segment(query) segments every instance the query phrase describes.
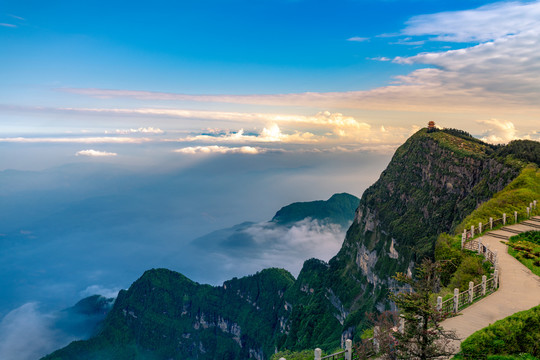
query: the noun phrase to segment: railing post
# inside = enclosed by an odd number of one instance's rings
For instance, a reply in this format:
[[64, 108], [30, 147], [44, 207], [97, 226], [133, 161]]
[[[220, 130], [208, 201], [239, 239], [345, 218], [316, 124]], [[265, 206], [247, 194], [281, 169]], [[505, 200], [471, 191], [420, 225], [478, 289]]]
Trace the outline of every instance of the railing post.
[[503, 225], [506, 225], [506, 213], [503, 213]]
[[530, 207], [528, 207], [526, 208], [527, 212], [527, 218], [531, 217], [530, 216]]
[[483, 226], [482, 222], [479, 222], [479, 230], [478, 231], [480, 235], [482, 232], [482, 224]]
[[478, 248], [477, 250], [478, 254], [482, 254], [482, 244], [481, 240], [483, 239], [479, 238], [478, 241]]
[[352, 360], [352, 340], [348, 339], [346, 341], [346, 346], [345, 350], [346, 350], [345, 356], [345, 360]]
[[473, 302], [474, 288], [474, 282], [470, 281], [469, 284], [468, 294], [469, 296], [469, 303], [471, 303]]
[[405, 320], [404, 318], [400, 316], [399, 327], [398, 329], [400, 333], [404, 333], [405, 329]]
[[281, 360], [286, 360], [286, 359], [282, 357], [283, 358], [278, 359]]
[[518, 221], [518, 213], [519, 212], [515, 211], [514, 212], [515, 223], [519, 222]]
[[459, 290], [460, 289], [456, 288], [454, 290], [454, 298], [453, 296], [454, 304], [454, 313], [456, 313], [458, 312], [459, 298]]
[[321, 360], [322, 354], [322, 350], [320, 348], [316, 348], [314, 351], [314, 360]]
[[379, 340], [378, 338], [380, 330], [379, 326], [374, 326], [373, 331], [374, 329], [373, 337], [373, 341], [374, 349], [376, 353], [379, 353], [380, 347]]
[[493, 218], [491, 217], [489, 218], [490, 226], [490, 230], [494, 229], [493, 228]]
[[474, 225], [471, 225], [471, 238], [474, 237], [475, 229]]
[[461, 248], [463, 251], [465, 240], [466, 240], [466, 236], [465, 231], [462, 235], [461, 242]]
[[538, 208], [537, 207], [537, 200], [534, 200], [533, 203], [534, 209]]
[[484, 274], [482, 277], [482, 296], [485, 296], [486, 294], [487, 278], [486, 274], [485, 276]]
[[484, 245], [484, 258], [487, 260], [489, 260], [488, 256], [489, 248], [489, 244], [485, 244], [487, 245]]
[[442, 298], [443, 297], [439, 296], [437, 298], [437, 305], [436, 309], [439, 311], [443, 310], [442, 309]]
[[498, 270], [495, 270], [494, 273], [494, 289], [495, 291], [498, 287], [498, 281], [499, 283], [498, 274]]
[[494, 255], [493, 264], [496, 271], [498, 267], [498, 252], [496, 249], [493, 253]]

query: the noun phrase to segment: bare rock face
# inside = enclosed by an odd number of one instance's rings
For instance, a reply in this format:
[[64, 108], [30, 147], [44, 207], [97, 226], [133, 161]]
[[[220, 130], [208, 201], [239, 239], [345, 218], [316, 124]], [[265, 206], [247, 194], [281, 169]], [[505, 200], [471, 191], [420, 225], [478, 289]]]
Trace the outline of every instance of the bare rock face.
[[356, 264], [360, 269], [362, 273], [366, 278], [368, 282], [374, 285], [378, 285], [378, 276], [374, 273], [373, 269], [379, 258], [376, 250], [369, 252], [363, 243], [362, 244], [358, 244], [359, 248], [356, 257]]

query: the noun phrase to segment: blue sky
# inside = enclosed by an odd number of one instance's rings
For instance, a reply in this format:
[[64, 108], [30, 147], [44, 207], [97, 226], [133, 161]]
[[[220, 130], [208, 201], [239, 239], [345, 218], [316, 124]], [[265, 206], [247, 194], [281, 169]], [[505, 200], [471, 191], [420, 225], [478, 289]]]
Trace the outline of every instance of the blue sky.
[[[5, 26], [2, 30], [2, 45], [7, 56], [1, 61], [9, 68], [10, 85], [27, 85], [119, 88], [190, 93], [282, 93], [312, 91], [340, 91], [366, 89], [387, 84], [391, 76], [409, 71], [400, 66], [372, 61], [367, 58], [382, 56], [388, 57], [411, 55], [419, 51], [413, 46], [389, 44], [404, 40], [405, 36], [379, 37], [399, 34], [408, 19], [418, 14], [474, 7], [486, 2], [476, 1], [457, 1], [451, 3], [428, 1], [179, 1], [137, 2], [133, 3], [100, 1], [71, 3], [66, 1], [47, 3], [28, 1], [7, 1], [3, 7], [2, 23], [16, 27]], [[437, 48], [442, 44], [429, 44], [421, 50]], [[352, 38], [360, 38], [366, 41], [346, 41]]]
[[[40, 164], [58, 164], [70, 156], [72, 161], [83, 161], [75, 155], [98, 157], [135, 156], [135, 143], [160, 150], [145, 159], [151, 161], [188, 147], [186, 154], [245, 151], [254, 154], [295, 145], [297, 151], [320, 149], [378, 150], [389, 153], [426, 122], [434, 119], [440, 126], [461, 128], [491, 142], [503, 143], [519, 137], [537, 139], [538, 95], [538, 22], [539, 2], [433, 1], [216, 1], [132, 3], [121, 2], [7, 1], [0, 10], [0, 36], [2, 79], [0, 86], [0, 143], [42, 144], [45, 149]], [[17, 161], [23, 169], [37, 166], [23, 151]], [[79, 150], [59, 149], [57, 144], [79, 144]]]

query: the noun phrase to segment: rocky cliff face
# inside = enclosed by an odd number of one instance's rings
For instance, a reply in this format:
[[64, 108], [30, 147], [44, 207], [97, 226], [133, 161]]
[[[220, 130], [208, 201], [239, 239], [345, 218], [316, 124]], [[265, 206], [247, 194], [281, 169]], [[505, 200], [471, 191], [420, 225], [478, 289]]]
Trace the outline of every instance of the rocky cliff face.
[[255, 275], [225, 282], [223, 286], [215, 287], [195, 283], [178, 273], [163, 269], [148, 271], [127, 290], [120, 292], [101, 332], [89, 341], [74, 342], [67, 347], [50, 355], [44, 359], [231, 359], [266, 359], [268, 354], [276, 351], [272, 340], [285, 333], [290, 308], [286, 304], [284, 295], [295, 279], [283, 269], [266, 269]]
[[[422, 129], [398, 149], [390, 163], [377, 182], [364, 192], [357, 210], [355, 219], [349, 230], [339, 253], [329, 262], [328, 267], [311, 276], [319, 279], [320, 287], [314, 287], [312, 298], [306, 301], [328, 308], [333, 317], [321, 316], [312, 320], [322, 333], [333, 334], [325, 340], [311, 344], [329, 348], [340, 345], [342, 338], [358, 335], [366, 312], [381, 311], [393, 307], [388, 300], [388, 289], [398, 286], [391, 277], [397, 272], [413, 273], [415, 263], [427, 256], [433, 256], [436, 239], [440, 233], [452, 231], [465, 217], [481, 203], [489, 199], [519, 174], [520, 167], [507, 164], [503, 158], [495, 158], [496, 147], [486, 144], [459, 131], [440, 131], [432, 133]], [[292, 329], [299, 328], [296, 338], [300, 339], [304, 337], [301, 327], [292, 325]], [[291, 291], [289, 293], [291, 304], [300, 295]], [[341, 328], [341, 337], [330, 329]], [[294, 347], [293, 342], [287, 342], [288, 346]], [[311, 316], [304, 312], [302, 318]]]
[[115, 359], [134, 358], [179, 359], [266, 359], [277, 349], [334, 348], [347, 338], [358, 337], [364, 323], [365, 313], [389, 309], [388, 290], [396, 285], [391, 278], [398, 271], [412, 273], [416, 262], [427, 256], [432, 256], [438, 234], [451, 231], [479, 204], [489, 199], [518, 175], [522, 162], [508, 160], [512, 153], [501, 155], [501, 150], [473, 138], [459, 131], [440, 131], [429, 133], [424, 129], [415, 134], [397, 150], [392, 160], [377, 182], [365, 191], [339, 253], [327, 263], [316, 259], [307, 260], [297, 280], [283, 270], [269, 269], [253, 276], [227, 281], [222, 288], [196, 284], [179, 274], [165, 270], [150, 270], [127, 291], [121, 292], [101, 334], [87, 342], [76, 342], [45, 359], [90, 359], [103, 354], [113, 354]]

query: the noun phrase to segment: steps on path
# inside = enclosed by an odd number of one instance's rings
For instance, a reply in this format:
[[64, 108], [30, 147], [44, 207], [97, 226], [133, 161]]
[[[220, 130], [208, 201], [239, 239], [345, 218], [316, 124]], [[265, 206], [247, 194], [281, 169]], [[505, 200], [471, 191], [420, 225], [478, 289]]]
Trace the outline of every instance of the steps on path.
[[522, 224], [539, 229], [540, 229], [540, 221], [531, 221], [527, 220], [523, 222], [522, 223]]
[[540, 304], [540, 278], [533, 273], [507, 252], [507, 246], [501, 240], [506, 240], [519, 233], [531, 230], [537, 230], [540, 223], [540, 216], [535, 216], [519, 224], [509, 225], [501, 229], [488, 232], [482, 236], [482, 243], [488, 245], [491, 250], [498, 251], [498, 267], [500, 271], [498, 291], [462, 310], [461, 315], [445, 320], [441, 325], [448, 330], [455, 330], [460, 340], [454, 342], [453, 345], [457, 353], [461, 341], [473, 333], [497, 321], [520, 311], [529, 309]]
[[519, 233], [523, 232], [517, 229], [513, 229], [505, 226], [506, 227], [501, 228], [501, 230], [508, 232], [510, 232], [516, 234], [521, 234]]
[[505, 240], [508, 240], [510, 236], [508, 236], [496, 233], [490, 233], [489, 236], [494, 237]]

